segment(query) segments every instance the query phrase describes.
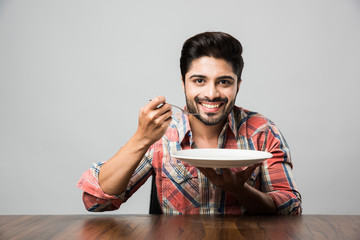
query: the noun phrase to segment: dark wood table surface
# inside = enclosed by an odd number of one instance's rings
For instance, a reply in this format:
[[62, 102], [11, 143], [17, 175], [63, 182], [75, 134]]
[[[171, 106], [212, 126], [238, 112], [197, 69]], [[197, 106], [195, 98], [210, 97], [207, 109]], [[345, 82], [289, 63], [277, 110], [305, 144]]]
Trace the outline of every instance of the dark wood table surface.
[[100, 239], [130, 239], [134, 240], [141, 239], [215, 239], [253, 239], [314, 239], [318, 240], [325, 239], [360, 239], [360, 216], [346, 215], [313, 215], [291, 216], [215, 216], [193, 215], [172, 216], [160, 215], [1, 215], [0, 220], [0, 240], [23, 239], [29, 240], [54, 239], [79, 239], [83, 240]]

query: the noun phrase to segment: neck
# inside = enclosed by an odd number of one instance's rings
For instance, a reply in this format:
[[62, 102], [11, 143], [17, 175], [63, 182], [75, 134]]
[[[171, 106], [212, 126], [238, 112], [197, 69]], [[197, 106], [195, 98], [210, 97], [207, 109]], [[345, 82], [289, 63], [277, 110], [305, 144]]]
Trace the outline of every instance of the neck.
[[198, 148], [217, 148], [218, 144], [218, 138], [226, 121], [226, 120], [216, 125], [206, 125], [194, 116], [189, 116], [189, 122], [192, 130], [193, 138]]

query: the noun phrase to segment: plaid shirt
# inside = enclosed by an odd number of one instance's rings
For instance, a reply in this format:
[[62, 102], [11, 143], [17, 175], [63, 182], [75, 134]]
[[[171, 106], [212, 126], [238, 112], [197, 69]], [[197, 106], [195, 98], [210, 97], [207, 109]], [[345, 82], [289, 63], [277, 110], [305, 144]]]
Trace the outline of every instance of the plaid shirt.
[[[232, 195], [215, 186], [195, 167], [171, 157], [170, 153], [177, 150], [194, 148], [195, 145], [187, 116], [180, 113], [175, 115], [164, 136], [149, 148], [133, 175], [125, 191], [119, 195], [108, 195], [99, 187], [98, 174], [103, 162], [95, 164], [83, 174], [77, 186], [84, 191], [83, 199], [87, 211], [106, 211], [118, 209], [155, 171], [156, 177], [157, 194], [163, 213], [168, 214], [245, 214], [246, 210]], [[261, 166], [257, 168], [247, 182], [251, 186], [270, 195], [277, 205], [277, 212], [281, 214], [301, 214], [301, 198], [291, 172], [292, 165], [289, 148], [284, 138], [274, 123], [257, 113], [249, 111], [236, 106], [231, 113], [219, 137], [218, 148], [259, 150], [273, 153], [273, 158], [265, 160]], [[231, 171], [240, 171], [242, 168], [232, 168]]]

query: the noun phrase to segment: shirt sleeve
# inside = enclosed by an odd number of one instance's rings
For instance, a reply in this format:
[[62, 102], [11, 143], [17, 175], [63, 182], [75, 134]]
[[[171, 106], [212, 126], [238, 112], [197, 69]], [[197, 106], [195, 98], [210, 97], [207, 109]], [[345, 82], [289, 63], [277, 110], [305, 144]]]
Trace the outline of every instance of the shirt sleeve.
[[272, 154], [273, 158], [266, 160], [263, 165], [261, 175], [261, 189], [272, 197], [277, 206], [277, 212], [280, 214], [292, 214], [294, 215], [301, 214], [302, 210], [301, 205], [301, 197], [292, 174], [292, 167], [293, 167], [289, 148], [285, 139], [277, 127], [272, 123], [270, 123], [269, 127], [265, 134], [266, 134], [264, 143], [266, 150]]
[[110, 211], [118, 209], [122, 203], [126, 202], [133, 194], [135, 192], [145, 183], [147, 179], [152, 173], [152, 163], [153, 148], [150, 148], [145, 155], [141, 161], [133, 174], [125, 191], [118, 195], [109, 195], [103, 192], [99, 184], [98, 176], [101, 167], [105, 162], [96, 163], [92, 165], [92, 167], [83, 173], [77, 185], [83, 192], [83, 202], [85, 207], [88, 211], [95, 212]]

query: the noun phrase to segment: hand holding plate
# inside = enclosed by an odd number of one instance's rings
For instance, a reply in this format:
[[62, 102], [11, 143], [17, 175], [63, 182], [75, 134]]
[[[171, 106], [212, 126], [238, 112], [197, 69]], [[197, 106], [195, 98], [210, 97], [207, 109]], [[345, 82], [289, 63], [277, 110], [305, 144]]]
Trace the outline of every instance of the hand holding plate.
[[252, 174], [257, 167], [262, 165], [262, 163], [259, 163], [252, 165], [238, 172], [234, 172], [229, 168], [225, 168], [221, 169], [223, 173], [217, 173], [215, 169], [211, 168], [204, 168], [200, 167], [198, 168], [210, 181], [213, 184], [218, 187], [221, 188], [230, 193], [237, 193], [238, 195], [239, 191], [241, 191], [244, 186], [247, 179], [251, 177]]

